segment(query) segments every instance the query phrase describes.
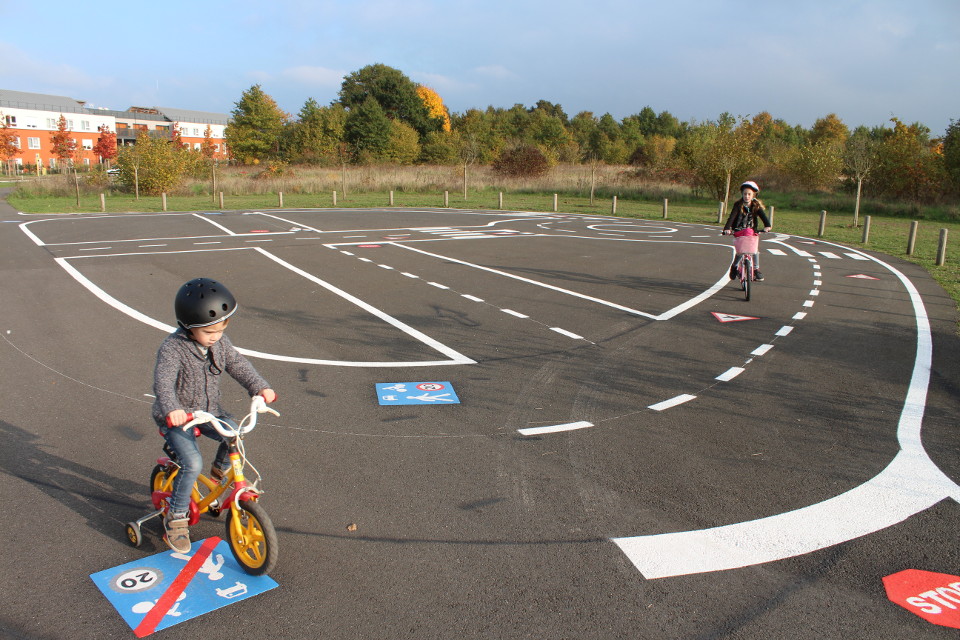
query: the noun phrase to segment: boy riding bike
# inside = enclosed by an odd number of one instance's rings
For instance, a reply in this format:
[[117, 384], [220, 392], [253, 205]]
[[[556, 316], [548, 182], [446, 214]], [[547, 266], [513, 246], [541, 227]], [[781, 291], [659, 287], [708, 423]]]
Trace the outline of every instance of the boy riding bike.
[[[735, 202], [723, 230], [724, 235], [737, 232], [749, 227], [758, 232], [759, 220], [763, 221], [764, 225], [763, 232], [769, 232], [773, 228], [767, 217], [762, 203], [756, 196], [760, 189], [755, 181], [745, 181], [740, 187], [742, 197]], [[760, 281], [764, 280], [759, 268], [759, 253], [754, 253], [752, 256], [755, 269], [754, 274], [755, 280]], [[730, 268], [730, 280], [737, 279], [737, 261], [736, 256]]]
[[[276, 395], [267, 382], [237, 350], [223, 333], [237, 307], [236, 300], [224, 285], [208, 278], [196, 278], [184, 284], [177, 293], [174, 306], [179, 329], [165, 338], [158, 351], [154, 375], [154, 394], [153, 417], [167, 443], [175, 454], [181, 467], [175, 479], [168, 513], [164, 520], [164, 539], [171, 548], [180, 553], [187, 553], [191, 549], [188, 514], [192, 489], [203, 467], [203, 462], [193, 430], [184, 431], [180, 427], [188, 422], [188, 411], [205, 411], [223, 419], [235, 427], [237, 422], [221, 407], [220, 377], [225, 371], [252, 395], [261, 395], [267, 403], [275, 401]], [[213, 479], [221, 479], [229, 468], [227, 445], [210, 422], [196, 427], [200, 433], [220, 443], [210, 474]]]

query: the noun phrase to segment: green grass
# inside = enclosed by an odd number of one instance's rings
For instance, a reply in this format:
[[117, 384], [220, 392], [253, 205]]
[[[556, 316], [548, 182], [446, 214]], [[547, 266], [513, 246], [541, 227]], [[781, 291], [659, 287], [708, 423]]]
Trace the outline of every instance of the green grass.
[[[870, 240], [865, 246], [861, 241], [863, 228], [853, 228], [852, 213], [828, 213], [823, 240], [855, 248], [878, 252], [911, 261], [925, 268], [952, 297], [960, 309], [960, 222], [921, 221], [913, 256], [905, 255], [911, 219], [905, 218], [872, 216]], [[28, 196], [13, 193], [8, 198], [9, 204], [23, 212], [53, 215], [86, 212], [101, 212], [99, 195], [81, 197], [79, 207], [75, 197]], [[764, 202], [775, 207], [774, 229], [783, 233], [817, 238], [821, 211], [780, 207], [772, 197]], [[668, 205], [668, 216], [670, 221], [717, 225], [717, 202], [686, 200], [682, 203]], [[553, 212], [553, 193], [503, 192], [504, 210]], [[110, 213], [133, 212], [158, 212], [163, 210], [161, 197], [142, 197], [138, 200], [126, 194], [111, 194], [106, 197], [106, 211]], [[561, 193], [558, 199], [558, 211], [582, 214], [612, 214], [612, 199], [597, 197], [591, 205], [589, 197]], [[470, 192], [466, 201], [461, 192], [449, 192], [449, 207], [461, 209], [498, 209], [499, 190], [489, 188]], [[656, 220], [663, 219], [662, 199], [654, 202], [631, 199], [618, 199], [616, 215], [623, 217]], [[280, 208], [278, 194], [256, 194], [252, 195], [225, 195], [224, 210], [263, 210]], [[384, 208], [389, 206], [389, 191], [338, 194], [337, 206], [343, 208]], [[443, 192], [398, 191], [394, 192], [394, 207], [444, 207]], [[208, 195], [195, 196], [168, 196], [167, 211], [217, 211], [220, 205]], [[332, 192], [320, 194], [285, 193], [283, 197], [284, 208], [328, 208], [333, 206]], [[947, 259], [943, 266], [935, 265], [940, 228], [948, 229]]]

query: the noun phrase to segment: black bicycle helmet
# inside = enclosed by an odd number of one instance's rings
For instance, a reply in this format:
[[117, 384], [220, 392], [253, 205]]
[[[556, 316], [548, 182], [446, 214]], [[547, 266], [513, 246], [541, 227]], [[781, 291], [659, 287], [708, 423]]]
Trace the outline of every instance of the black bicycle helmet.
[[235, 298], [225, 286], [214, 280], [207, 278], [196, 278], [183, 284], [177, 293], [175, 300], [175, 313], [178, 325], [186, 330], [213, 325], [230, 317], [237, 309], [237, 304]]

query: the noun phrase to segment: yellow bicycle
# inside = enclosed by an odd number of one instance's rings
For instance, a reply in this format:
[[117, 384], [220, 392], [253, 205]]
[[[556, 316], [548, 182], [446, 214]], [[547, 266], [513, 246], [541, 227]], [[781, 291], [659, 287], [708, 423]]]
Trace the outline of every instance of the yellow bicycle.
[[[259, 503], [262, 492], [260, 474], [246, 457], [242, 438], [256, 427], [258, 414], [267, 412], [279, 417], [278, 412], [268, 407], [262, 396], [257, 395], [252, 399], [249, 413], [243, 418], [237, 428], [209, 413], [198, 411], [188, 414], [188, 422], [182, 426], [184, 430], [194, 428], [195, 435], [200, 434], [195, 425], [211, 423], [227, 442], [231, 467], [220, 482], [201, 474], [193, 488], [188, 516], [190, 526], [196, 524], [203, 512], [217, 518], [224, 510], [230, 510], [226, 520], [226, 538], [234, 556], [246, 572], [252, 575], [262, 575], [272, 570], [278, 557], [278, 540], [273, 524]], [[126, 535], [133, 546], [139, 547], [143, 539], [141, 529], [144, 523], [167, 512], [175, 478], [180, 468], [173, 451], [166, 444], [163, 451], [169, 455], [158, 459], [150, 477], [151, 496], [155, 511], [126, 525]], [[250, 482], [243, 473], [247, 467], [257, 477]]]

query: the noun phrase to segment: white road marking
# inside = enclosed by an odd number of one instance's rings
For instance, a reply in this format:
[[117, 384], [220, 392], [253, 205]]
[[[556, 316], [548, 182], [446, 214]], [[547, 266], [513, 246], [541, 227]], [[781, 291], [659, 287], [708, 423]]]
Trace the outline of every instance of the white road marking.
[[550, 327], [550, 330], [554, 331], [560, 334], [568, 337], [574, 339], [584, 339], [583, 337], [577, 334], [563, 329], [558, 327]]
[[197, 213], [194, 213], [193, 216], [198, 218], [220, 229], [229, 235], [233, 236], [237, 234], [228, 228], [208, 218]]
[[401, 272], [401, 276], [402, 275], [409, 278], [417, 279], [421, 278], [418, 275], [407, 272]]
[[461, 297], [477, 302], [484, 302], [484, 299], [472, 295], [466, 294], [461, 294]]
[[811, 290], [808, 295], [814, 297], [819, 296], [820, 292], [819, 290], [815, 289]]
[[715, 379], [721, 381], [729, 381], [733, 379], [745, 371], [745, 369], [741, 367], [732, 367], [722, 374], [716, 377]]
[[446, 290], [451, 288], [447, 286], [440, 283], [434, 282], [430, 281], [432, 282], [428, 282], [429, 285], [437, 288]]
[[594, 426], [591, 422], [579, 421], [570, 423], [555, 425], [540, 427], [524, 428], [516, 430], [521, 434], [527, 436], [576, 430]]
[[937, 468], [922, 447], [921, 429], [930, 377], [933, 346], [928, 317], [920, 295], [913, 283], [891, 265], [869, 257], [896, 275], [908, 292], [915, 314], [917, 330], [917, 346], [914, 366], [897, 429], [900, 451], [883, 471], [860, 486], [825, 501], [792, 511], [755, 520], [699, 530], [612, 539], [646, 578], [652, 579], [739, 568], [810, 553], [876, 532], [899, 523], [947, 498], [960, 501], [960, 487]]
[[870, 259], [861, 254], [851, 253], [845, 253], [843, 254], [855, 260], [865, 261]]
[[757, 356], [761, 356], [765, 354], [772, 349], [774, 345], [770, 344], [763, 344], [751, 352], [751, 355]]
[[813, 307], [815, 303], [811, 300], [806, 300], [808, 301], [804, 301], [803, 306], [806, 307]]
[[794, 327], [790, 326], [784, 326], [779, 330], [777, 331], [775, 335], [780, 336], [787, 336], [793, 331]]
[[696, 396], [688, 394], [682, 394], [673, 398], [648, 406], [648, 408], [657, 411], [662, 411], [692, 400], [696, 398]]
[[766, 250], [771, 254], [779, 256], [786, 256], [787, 254], [783, 251], [779, 249], [769, 248]]
[[391, 266], [383, 264], [378, 264], [377, 266], [384, 269], [388, 270], [392, 270], [395, 269]]
[[502, 312], [519, 318], [528, 318], [529, 316], [513, 310], [504, 308], [505, 309], [501, 309]]
[[793, 319], [798, 320], [803, 319], [806, 317], [807, 313], [805, 312], [799, 312], [795, 314], [794, 313]]
[[834, 253], [821, 251], [820, 254], [830, 259], [842, 259], [842, 258]]

